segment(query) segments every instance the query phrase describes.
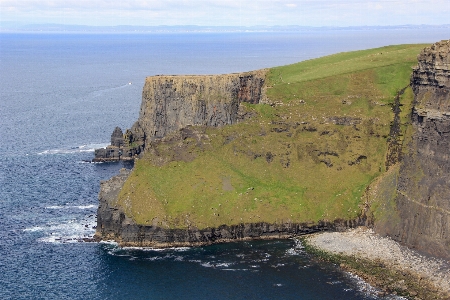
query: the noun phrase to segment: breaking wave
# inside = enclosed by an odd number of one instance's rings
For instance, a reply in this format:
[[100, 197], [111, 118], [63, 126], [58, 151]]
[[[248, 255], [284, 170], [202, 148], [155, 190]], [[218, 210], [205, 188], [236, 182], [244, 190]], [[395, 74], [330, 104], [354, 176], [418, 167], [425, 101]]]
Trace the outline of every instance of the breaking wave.
[[39, 155], [45, 155], [64, 154], [70, 154], [79, 153], [90, 152], [94, 152], [94, 150], [100, 148], [104, 148], [110, 144], [108, 143], [95, 143], [91, 144], [87, 144], [73, 147], [62, 148], [56, 149], [50, 149], [42, 151], [37, 153]]
[[95, 232], [96, 219], [94, 215], [91, 215], [85, 219], [64, 221], [60, 223], [49, 223], [41, 225], [31, 227], [23, 229], [23, 232], [38, 235], [37, 240], [38, 242], [51, 243], [69, 243], [80, 242], [92, 238]]
[[76, 206], [62, 205], [58, 205], [44, 207], [47, 209], [81, 209], [79, 210], [90, 209], [97, 208], [97, 205], [93, 205], [94, 204], [90, 205], [82, 205]]

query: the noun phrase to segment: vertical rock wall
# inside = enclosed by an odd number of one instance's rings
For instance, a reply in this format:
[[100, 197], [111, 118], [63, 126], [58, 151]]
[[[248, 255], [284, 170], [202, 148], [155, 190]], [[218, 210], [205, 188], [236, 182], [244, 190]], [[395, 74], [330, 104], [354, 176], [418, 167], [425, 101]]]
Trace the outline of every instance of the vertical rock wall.
[[418, 57], [418, 66], [414, 68], [411, 80], [411, 85], [415, 94], [414, 105], [411, 117], [413, 129], [412, 137], [402, 161], [398, 181], [396, 202], [399, 219], [387, 234], [409, 246], [430, 254], [450, 259], [450, 41], [443, 41], [424, 49]]
[[220, 126], [237, 123], [239, 106], [241, 102], [258, 103], [262, 100], [262, 89], [264, 82], [265, 70], [246, 73], [235, 74], [200, 76], [155, 76], [147, 78], [143, 90], [142, 103], [138, 123], [145, 133], [147, 138], [151, 140], [164, 137], [167, 133], [175, 131], [190, 125]]
[[157, 76], [148, 77], [143, 88], [142, 99], [139, 118], [132, 127], [124, 132], [122, 140], [119, 133], [120, 127], [113, 132], [111, 145], [104, 149], [96, 149], [94, 161], [111, 161], [125, 159], [132, 159], [150, 146], [152, 140], [159, 139], [171, 132], [184, 128], [190, 125], [222, 126], [236, 123], [240, 117], [240, 104], [244, 102], [255, 104], [260, 103], [264, 97], [263, 88], [267, 69], [243, 73], [216, 75]]

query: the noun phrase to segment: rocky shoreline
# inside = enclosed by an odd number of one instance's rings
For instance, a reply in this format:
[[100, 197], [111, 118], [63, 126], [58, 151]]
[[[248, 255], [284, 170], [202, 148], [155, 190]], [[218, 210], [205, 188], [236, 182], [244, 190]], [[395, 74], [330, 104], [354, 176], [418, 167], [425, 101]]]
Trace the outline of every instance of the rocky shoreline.
[[[349, 257], [354, 260], [367, 260], [379, 265], [385, 270], [379, 277], [364, 273], [361, 269], [349, 267], [348, 263], [340, 263], [342, 268], [358, 275], [362, 277], [371, 284], [375, 285], [385, 292], [391, 292], [404, 291], [404, 295], [411, 299], [446, 299], [450, 299], [450, 262], [446, 260], [434, 258], [423, 255], [419, 252], [401, 245], [389, 238], [375, 234], [372, 229], [361, 227], [341, 232], [325, 232], [308, 235], [305, 239], [306, 243], [314, 248], [329, 254], [338, 256], [342, 258]], [[412, 281], [424, 289], [421, 291], [412, 289], [408, 284], [408, 280]], [[400, 278], [395, 278], [394, 274], [399, 274]], [[424, 298], [420, 293], [428, 295]]]

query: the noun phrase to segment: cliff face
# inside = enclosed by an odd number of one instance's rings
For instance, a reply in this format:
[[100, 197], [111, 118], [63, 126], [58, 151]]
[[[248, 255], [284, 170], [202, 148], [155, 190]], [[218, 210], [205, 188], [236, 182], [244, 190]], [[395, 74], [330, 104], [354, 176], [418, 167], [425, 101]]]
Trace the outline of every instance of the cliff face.
[[[132, 128], [123, 135], [120, 128], [116, 128], [111, 137], [111, 146], [96, 151], [96, 160], [109, 160], [120, 159], [117, 153], [137, 145], [136, 154], [144, 150], [152, 153], [153, 148], [162, 141], [167, 143], [164, 138], [174, 132], [180, 132], [182, 138], [175, 143], [182, 141], [185, 134], [189, 136], [191, 124], [213, 127], [234, 124], [246, 118], [246, 112], [240, 105], [244, 102], [254, 104], [264, 102], [264, 87], [265, 69], [248, 73], [204, 76], [155, 76], [147, 78], [143, 90], [142, 101], [139, 118]], [[216, 228], [199, 229], [194, 227], [179, 229], [164, 228], [155, 218], [153, 225], [139, 225], [125, 213], [124, 208], [117, 203], [119, 194], [131, 171], [122, 169], [120, 174], [107, 181], [102, 181], [100, 190], [96, 239], [117, 240], [121, 245], [144, 246], [155, 246], [159, 247], [179, 245], [197, 245], [237, 239], [258, 238], [280, 238], [329, 229], [342, 229], [363, 224], [365, 220], [361, 219], [347, 221], [323, 222], [307, 224], [290, 222], [273, 224], [263, 222], [232, 225], [223, 225]], [[104, 151], [110, 159], [103, 159]], [[134, 158], [134, 154], [123, 156]]]
[[94, 161], [107, 161], [125, 159], [132, 159], [150, 146], [152, 140], [164, 138], [167, 134], [192, 125], [203, 125], [215, 127], [237, 123], [243, 116], [239, 105], [244, 102], [255, 104], [260, 103], [263, 99], [263, 88], [266, 70], [260, 70], [252, 72], [218, 75], [178, 76], [155, 76], [147, 77], [143, 90], [139, 119], [123, 136], [123, 141], [117, 136], [118, 128], [113, 132], [111, 145], [104, 149], [96, 149]]
[[[419, 66], [415, 68], [410, 82], [415, 98], [409, 128], [404, 135], [406, 114], [400, 112], [400, 105], [410, 112], [413, 97], [411, 89], [405, 87], [409, 80], [409, 76], [379, 68], [380, 74], [402, 77], [391, 87], [399, 91], [394, 103], [394, 115], [389, 105], [393, 97], [378, 87], [395, 80], [382, 79], [372, 69], [348, 73], [348, 68], [338, 69], [342, 74], [317, 80], [296, 81], [282, 76], [293, 71], [271, 71], [267, 76], [267, 90], [271, 99], [270, 105], [246, 106], [240, 104], [265, 102], [265, 71], [213, 76], [154, 76], [146, 79], [139, 119], [125, 134], [117, 127], [111, 138], [111, 145], [105, 150], [114, 160], [117, 152], [131, 159], [144, 150], [146, 155], [137, 160], [132, 174], [123, 170], [119, 175], [101, 184], [96, 237], [100, 239], [114, 239], [123, 245], [156, 246], [210, 243], [235, 239], [285, 237], [326, 229], [341, 229], [371, 223], [364, 217], [357, 217], [360, 211], [367, 212], [370, 202], [360, 202], [367, 186], [376, 177], [389, 179], [379, 189], [378, 197], [390, 200], [388, 221], [377, 221], [377, 230], [411, 246], [438, 256], [449, 257], [450, 238], [449, 199], [450, 166], [449, 161], [450, 115], [448, 54], [449, 46], [445, 41], [424, 50], [419, 56]], [[390, 54], [397, 60], [404, 57], [403, 49], [383, 53], [383, 58]], [[406, 61], [411, 67], [419, 50], [418, 45]], [[359, 57], [373, 63], [373, 55]], [[211, 129], [238, 122], [236, 126]], [[403, 70], [405, 61], [395, 69]], [[250, 113], [255, 117], [245, 120]], [[306, 71], [300, 68], [295, 74]], [[327, 64], [331, 69], [337, 64]], [[332, 221], [341, 219], [353, 221]]]
[[424, 49], [418, 57], [418, 66], [414, 68], [411, 80], [411, 86], [414, 92], [414, 107], [411, 115], [412, 121], [412, 138], [407, 147], [401, 163], [398, 180], [396, 203], [399, 219], [390, 223], [386, 228], [380, 228], [381, 233], [387, 233], [397, 240], [409, 246], [439, 257], [450, 258], [450, 99], [450, 41], [443, 41]]
[[241, 102], [260, 103], [262, 96], [261, 90], [264, 82], [264, 70], [250, 73], [202, 76], [156, 76], [147, 78], [144, 87], [139, 119], [139, 124], [150, 140], [164, 137], [167, 133], [175, 131], [190, 125], [222, 126], [236, 123], [238, 118], [238, 110]]

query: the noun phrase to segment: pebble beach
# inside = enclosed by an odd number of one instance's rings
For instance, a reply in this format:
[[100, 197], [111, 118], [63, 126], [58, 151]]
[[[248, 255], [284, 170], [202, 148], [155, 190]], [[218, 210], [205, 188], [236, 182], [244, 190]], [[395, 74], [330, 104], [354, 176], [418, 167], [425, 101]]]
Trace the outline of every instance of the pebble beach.
[[398, 243], [387, 237], [382, 237], [378, 235], [371, 229], [361, 227], [343, 232], [324, 232], [311, 235], [307, 239], [309, 244], [319, 249], [330, 253], [367, 259], [373, 261], [380, 261], [389, 268], [407, 272], [415, 275], [430, 284], [443, 295], [443, 299], [449, 299], [450, 295], [450, 265], [449, 261], [428, 257], [421, 254]]

